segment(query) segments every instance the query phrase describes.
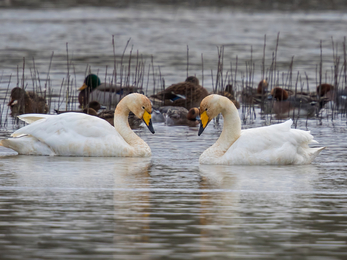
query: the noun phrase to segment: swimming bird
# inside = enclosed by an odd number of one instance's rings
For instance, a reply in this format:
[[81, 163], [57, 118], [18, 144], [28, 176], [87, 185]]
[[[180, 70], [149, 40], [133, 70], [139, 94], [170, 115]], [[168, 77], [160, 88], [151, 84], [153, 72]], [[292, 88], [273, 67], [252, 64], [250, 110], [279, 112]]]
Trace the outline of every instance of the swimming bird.
[[41, 97], [34, 92], [32, 91], [25, 91], [24, 89], [19, 87], [16, 87], [11, 90], [10, 99], [8, 106], [10, 107], [11, 111], [11, 116], [16, 117], [19, 115], [29, 113], [41, 113], [46, 114], [48, 111], [48, 106], [47, 106], [45, 98]]
[[78, 99], [81, 107], [84, 108], [91, 101], [98, 101], [102, 105], [108, 105], [114, 108], [120, 100], [126, 95], [132, 93], [137, 93], [141, 91], [141, 89], [134, 86], [128, 86], [114, 85], [105, 83], [101, 83], [100, 79], [97, 75], [93, 74], [89, 74], [85, 79], [83, 85], [79, 88], [79, 92]]
[[194, 107], [198, 107], [202, 99], [208, 95], [208, 91], [204, 87], [200, 86], [199, 80], [194, 76], [190, 76], [186, 78], [185, 82], [177, 83], [170, 86], [164, 90], [156, 94], [151, 96], [151, 98], [160, 101], [160, 106], [175, 106], [184, 107], [187, 109]]
[[230, 84], [226, 85], [226, 86], [224, 91], [220, 91], [216, 94], [222, 95], [220, 96], [224, 96], [230, 99], [234, 104], [237, 109], [241, 108], [240, 107], [240, 103], [235, 99], [234, 94], [233, 86]]
[[316, 91], [318, 96], [321, 97], [328, 95], [329, 97], [334, 94], [334, 91], [335, 89], [333, 85], [326, 83], [322, 83], [324, 84], [321, 84], [316, 87]]
[[115, 111], [115, 126], [113, 127], [107, 122], [100, 118], [82, 113], [65, 113], [58, 115], [29, 114], [18, 117], [29, 124], [13, 133], [9, 139], [2, 140], [0, 144], [5, 147], [10, 148], [16, 151], [20, 154], [31, 155], [49, 155], [72, 156], [105, 156], [128, 157], [147, 157], [151, 155], [151, 150], [145, 141], [144, 141], [131, 130], [128, 123], [128, 115], [130, 111], [143, 120], [151, 132], [155, 133], [151, 121], [151, 103], [148, 98], [140, 94], [135, 93], [125, 96], [119, 103]]
[[198, 108], [192, 108], [188, 111], [187, 109], [183, 107], [165, 106], [164, 107], [160, 107], [159, 110], [162, 114], [163, 115], [165, 124], [169, 126], [188, 126], [193, 127], [198, 125], [199, 123], [197, 119], [198, 115], [199, 117], [199, 112]]
[[328, 98], [318, 98], [317, 100], [317, 95], [315, 94], [303, 92], [299, 92], [295, 94], [285, 89], [278, 87], [276, 87], [271, 90], [271, 93], [268, 97], [264, 104], [263, 113], [268, 113], [275, 114], [277, 118], [285, 118], [290, 117], [295, 118], [302, 117], [306, 117], [306, 118], [315, 116], [322, 108], [324, 104], [328, 102]]
[[336, 109], [341, 110], [339, 111], [345, 113], [347, 109], [347, 88], [337, 89], [332, 85], [327, 83], [323, 83], [323, 84], [317, 86], [316, 89], [317, 94], [318, 98], [325, 99], [327, 100], [325, 107], [325, 108]]
[[225, 164], [232, 165], [236, 164], [247, 165], [267, 165], [274, 164], [278, 165], [295, 164], [310, 164], [314, 159], [325, 147], [315, 148], [311, 148], [307, 145], [315, 142], [311, 134], [307, 131], [291, 129], [292, 119], [280, 124], [244, 130], [241, 130], [241, 121], [237, 110], [233, 103], [228, 99], [219, 95], [210, 95], [203, 100], [200, 105], [200, 114], [201, 122], [198, 135], [200, 136], [210, 121], [220, 113], [222, 113], [224, 120], [224, 124], [222, 132], [216, 143], [202, 153], [199, 159], [200, 164]]
[[263, 103], [266, 98], [266, 96], [268, 93], [268, 84], [269, 86], [267, 79], [262, 79], [258, 84], [257, 88], [255, 89], [249, 86], [247, 86], [242, 90], [240, 94], [241, 96], [241, 102], [247, 104], [259, 104]]

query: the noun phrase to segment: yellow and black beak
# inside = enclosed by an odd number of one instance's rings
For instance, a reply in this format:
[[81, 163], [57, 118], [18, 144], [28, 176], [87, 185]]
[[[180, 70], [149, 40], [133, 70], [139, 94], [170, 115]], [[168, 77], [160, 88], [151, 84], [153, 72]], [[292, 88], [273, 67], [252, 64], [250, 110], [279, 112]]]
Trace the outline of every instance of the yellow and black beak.
[[145, 110], [143, 115], [142, 119], [145, 123], [148, 128], [151, 132], [152, 133], [154, 134], [155, 133], [152, 123], [151, 118], [151, 114], [149, 113]]
[[87, 86], [85, 82], [78, 90], [80, 91], [85, 89], [89, 87]]
[[201, 135], [208, 124], [211, 120], [209, 118], [205, 110], [200, 116], [200, 126], [198, 134], [199, 137]]

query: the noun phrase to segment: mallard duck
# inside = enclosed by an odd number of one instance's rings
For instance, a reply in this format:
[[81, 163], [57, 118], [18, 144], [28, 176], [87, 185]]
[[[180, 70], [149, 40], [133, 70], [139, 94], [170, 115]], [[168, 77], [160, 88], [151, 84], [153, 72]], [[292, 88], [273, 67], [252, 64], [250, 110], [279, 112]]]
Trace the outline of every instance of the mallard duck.
[[120, 100], [126, 95], [130, 93], [136, 93], [141, 91], [141, 89], [134, 86], [126, 86], [114, 85], [105, 83], [101, 83], [100, 79], [97, 75], [93, 74], [89, 74], [85, 79], [83, 85], [79, 89], [79, 93], [78, 98], [80, 105], [80, 107], [85, 108], [87, 104], [91, 101], [97, 101], [101, 104], [107, 106], [115, 107]]
[[199, 85], [199, 80], [194, 76], [189, 76], [185, 81], [180, 83], [174, 84], [170, 86], [164, 90], [156, 94], [151, 96], [151, 98], [160, 101], [160, 106], [175, 106], [184, 107], [187, 109], [194, 107], [198, 107], [202, 99], [208, 95], [208, 91], [203, 87]]
[[150, 147], [138, 136], [130, 129], [128, 122], [128, 115], [130, 111], [143, 120], [151, 132], [155, 133], [151, 121], [151, 103], [148, 98], [140, 94], [134, 93], [124, 97], [119, 103], [115, 111], [115, 126], [113, 127], [103, 119], [82, 113], [65, 113], [58, 115], [29, 114], [18, 117], [29, 124], [13, 133], [9, 139], [2, 140], [0, 144], [5, 147], [10, 148], [16, 151], [20, 154], [29, 155], [49, 155], [72, 156], [105, 156], [128, 157], [146, 157], [151, 155]]
[[266, 165], [275, 164], [279, 165], [292, 164], [310, 164], [314, 159], [325, 147], [315, 148], [310, 148], [308, 145], [315, 142], [312, 135], [307, 131], [291, 129], [292, 119], [283, 123], [264, 127], [252, 128], [254, 129], [241, 130], [241, 122], [238, 111], [232, 102], [225, 97], [218, 95], [210, 95], [203, 100], [200, 105], [200, 114], [201, 122], [198, 135], [200, 136], [210, 121], [220, 113], [222, 113], [224, 120], [224, 124], [222, 132], [216, 143], [202, 153], [198, 161], [202, 164], [225, 164], [232, 165], [236, 164], [247, 165]]
[[169, 126], [188, 126], [193, 127], [198, 125], [197, 117], [199, 116], [199, 112], [198, 108], [192, 108], [188, 111], [187, 109], [183, 107], [166, 106], [164, 107], [159, 108], [159, 110], [163, 116], [165, 124]]
[[41, 113], [46, 114], [48, 111], [48, 106], [47, 106], [45, 98], [38, 96], [35, 92], [31, 91], [26, 91], [22, 88], [16, 87], [12, 89], [10, 96], [10, 100], [8, 104], [11, 110], [11, 116], [16, 117], [19, 115], [29, 113]]

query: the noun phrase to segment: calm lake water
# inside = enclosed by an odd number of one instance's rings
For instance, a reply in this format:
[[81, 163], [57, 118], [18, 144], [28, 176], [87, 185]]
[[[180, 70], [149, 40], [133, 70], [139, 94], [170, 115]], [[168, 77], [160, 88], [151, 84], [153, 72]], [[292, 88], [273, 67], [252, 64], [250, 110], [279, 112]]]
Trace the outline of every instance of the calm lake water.
[[[311, 165], [299, 166], [199, 166], [198, 158], [202, 152], [216, 141], [223, 125], [211, 124], [199, 138], [197, 134], [198, 128], [171, 127], [155, 123], [156, 134], [151, 134], [145, 127], [136, 131], [152, 148], [152, 158], [98, 158], [23, 156], [8, 156], [0, 158], [0, 259], [232, 259], [315, 259], [334, 260], [347, 258], [347, 165], [346, 118], [340, 114], [338, 118], [318, 120], [298, 120], [298, 128], [311, 131], [320, 145], [327, 147]], [[187, 74], [187, 46], [189, 46], [189, 74], [196, 74], [200, 79], [204, 78], [203, 85], [211, 91], [214, 80], [211, 75], [217, 68], [217, 46], [225, 44], [224, 64], [226, 68], [238, 58], [239, 65], [236, 79], [239, 87], [246, 72], [245, 62], [250, 60], [252, 46], [252, 59], [255, 64], [254, 82], [260, 81], [264, 39], [266, 33], [266, 69], [270, 65], [279, 31], [280, 37], [277, 56], [278, 70], [286, 72], [294, 55], [294, 73], [307, 74], [310, 89], [316, 86], [316, 67], [320, 59], [320, 39], [323, 44], [323, 70], [328, 82], [333, 82], [330, 69], [333, 64], [331, 36], [338, 45], [340, 55], [345, 33], [347, 15], [342, 12], [267, 12], [243, 11], [226, 8], [153, 7], [144, 9], [132, 8], [119, 9], [83, 7], [68, 9], [0, 9], [1, 38], [0, 45], [1, 98], [3, 119], [8, 117], [8, 122], [3, 130], [3, 137], [15, 128], [5, 105], [8, 101], [7, 87], [12, 88], [22, 79], [23, 56], [27, 62], [24, 70], [27, 88], [33, 88], [30, 71], [39, 71], [41, 79], [46, 79], [52, 51], [54, 55], [49, 75], [51, 87], [58, 94], [63, 78], [67, 76], [66, 41], [69, 49], [69, 69], [77, 89], [82, 84], [87, 66], [101, 75], [112, 72], [113, 61], [112, 35], [115, 36], [117, 58], [122, 54], [127, 41], [131, 38], [128, 49], [139, 50], [149, 65], [152, 55], [155, 68], [160, 70], [167, 85], [184, 80]], [[271, 122], [258, 116], [245, 122], [244, 128], [261, 126]], [[0, 155], [10, 155], [9, 151], [1, 148]], [[149, 91], [154, 87], [150, 80]]]

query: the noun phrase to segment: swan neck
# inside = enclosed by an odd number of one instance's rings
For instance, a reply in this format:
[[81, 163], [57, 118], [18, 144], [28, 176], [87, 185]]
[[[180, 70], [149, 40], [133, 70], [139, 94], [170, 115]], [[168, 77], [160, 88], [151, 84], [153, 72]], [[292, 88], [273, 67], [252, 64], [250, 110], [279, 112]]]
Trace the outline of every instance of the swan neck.
[[120, 134], [127, 143], [134, 148], [146, 148], [147, 150], [148, 145], [136, 134], [133, 131], [130, 127], [128, 119], [129, 114], [131, 110], [130, 109], [124, 99], [126, 98], [123, 98], [118, 104], [115, 111], [114, 116], [114, 126], [119, 134]]
[[224, 151], [228, 150], [233, 143], [240, 137], [241, 133], [241, 122], [236, 108], [232, 103], [231, 107], [229, 103], [223, 107], [221, 113], [224, 119], [224, 123], [222, 132], [219, 138], [216, 143], [220, 148]]

